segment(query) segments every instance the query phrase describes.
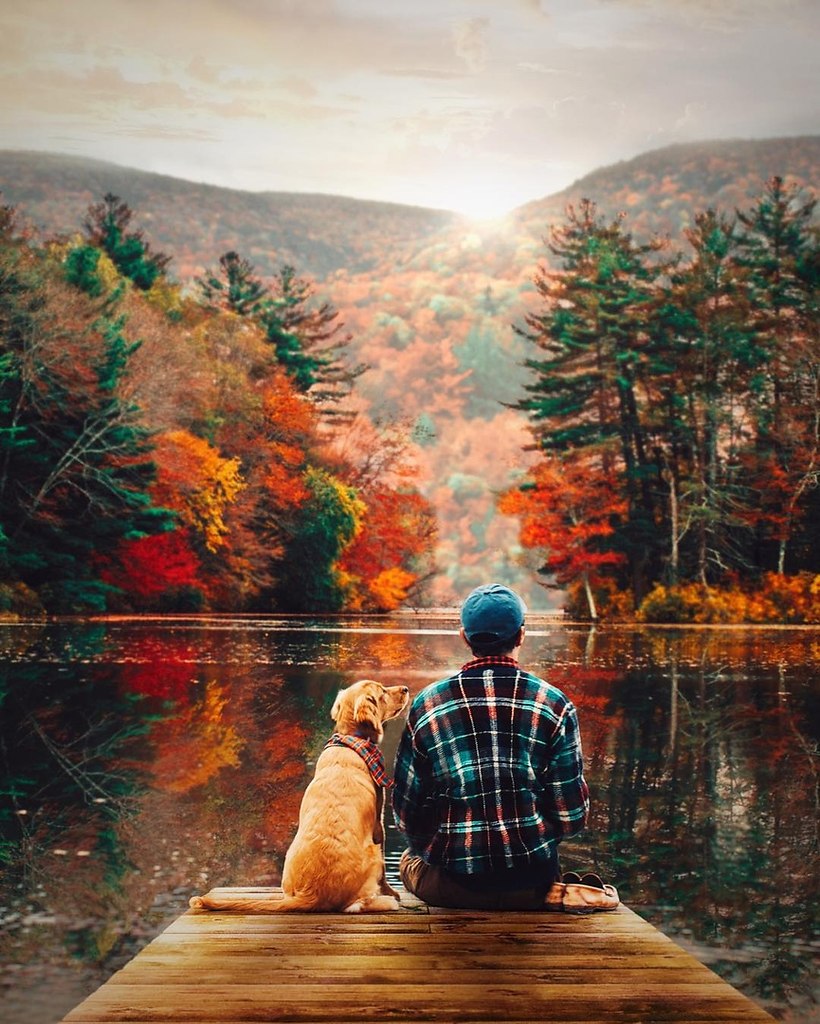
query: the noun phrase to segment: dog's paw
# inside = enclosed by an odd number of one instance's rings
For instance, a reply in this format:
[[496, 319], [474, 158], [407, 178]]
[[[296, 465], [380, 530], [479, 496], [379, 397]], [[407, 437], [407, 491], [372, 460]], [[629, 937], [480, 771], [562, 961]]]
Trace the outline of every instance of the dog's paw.
[[205, 904], [202, 898], [198, 896], [192, 896], [189, 901], [189, 907], [193, 909], [204, 909]]
[[391, 896], [381, 895], [377, 895], [366, 902], [363, 910], [367, 912], [378, 912], [395, 911], [399, 909], [400, 904], [398, 899]]
[[353, 914], [362, 912], [364, 908], [364, 904], [361, 900], [357, 900], [344, 909], [343, 913], [348, 913]]

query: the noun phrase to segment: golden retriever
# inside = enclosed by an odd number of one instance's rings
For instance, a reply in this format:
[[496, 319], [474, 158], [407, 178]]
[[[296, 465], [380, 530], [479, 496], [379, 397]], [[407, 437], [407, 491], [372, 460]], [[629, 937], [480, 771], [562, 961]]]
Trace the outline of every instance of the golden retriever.
[[[325, 746], [316, 763], [315, 773], [303, 796], [300, 808], [298, 830], [284, 860], [282, 884], [284, 896], [281, 900], [207, 897], [191, 897], [190, 906], [196, 909], [245, 911], [250, 913], [290, 911], [342, 911], [350, 913], [398, 910], [398, 894], [386, 883], [383, 848], [383, 791], [375, 782], [363, 755], [345, 745]], [[407, 686], [385, 687], [373, 680], [362, 680], [339, 692], [330, 714], [337, 726], [333, 735], [353, 740], [354, 744], [367, 740], [376, 745], [383, 739], [383, 723], [401, 714], [410, 699]], [[369, 745], [368, 749], [379, 757], [380, 752]]]

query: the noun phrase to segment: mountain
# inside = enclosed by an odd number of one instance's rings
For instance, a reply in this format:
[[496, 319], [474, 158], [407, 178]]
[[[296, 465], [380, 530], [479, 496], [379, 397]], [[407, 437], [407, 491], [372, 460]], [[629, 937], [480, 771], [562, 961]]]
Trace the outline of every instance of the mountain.
[[477, 583], [493, 577], [519, 586], [532, 608], [549, 603], [519, 560], [516, 522], [494, 514], [494, 496], [526, 467], [529, 435], [524, 417], [504, 404], [518, 400], [528, 376], [521, 363], [530, 353], [512, 326], [521, 323], [534, 294], [532, 281], [537, 265], [550, 262], [545, 240], [551, 224], [562, 221], [567, 203], [592, 198], [606, 218], [625, 212], [627, 228], [640, 238], [665, 233], [684, 248], [683, 232], [696, 213], [712, 205], [727, 213], [751, 205], [767, 178], [777, 174], [812, 189], [820, 180], [820, 136], [795, 138], [725, 141], [671, 146], [592, 172], [560, 193], [526, 204], [495, 223], [476, 223], [447, 212], [325, 196], [243, 192], [200, 185], [87, 160], [36, 153], [0, 152], [0, 187], [6, 200], [46, 233], [78, 231], [88, 204], [111, 190], [127, 201], [153, 247], [172, 255], [171, 273], [186, 281], [232, 247], [253, 261], [262, 275], [284, 261], [317, 278], [320, 294], [337, 308], [353, 338], [354, 356], [371, 367], [359, 380], [360, 393], [373, 418], [406, 422], [415, 434], [423, 488], [437, 508], [440, 526], [439, 562], [444, 572], [433, 590], [434, 603], [451, 603]]
[[820, 167], [820, 135], [760, 140], [733, 140], [672, 145], [592, 172], [556, 195], [527, 204], [515, 212], [515, 220], [520, 230], [531, 234], [542, 225], [560, 216], [566, 204], [584, 197], [594, 199], [609, 216], [622, 211], [628, 215], [631, 228], [636, 235], [662, 234], [676, 238], [692, 223], [692, 212], [713, 205], [729, 212], [745, 205], [759, 193], [763, 182], [776, 175], [790, 178], [805, 186], [816, 186]]
[[37, 230], [46, 235], [69, 234], [80, 230], [88, 207], [109, 191], [125, 199], [135, 213], [134, 224], [145, 232], [154, 248], [174, 257], [170, 272], [183, 282], [217, 263], [220, 254], [236, 248], [264, 274], [287, 262], [297, 266], [301, 272], [320, 279], [342, 267], [354, 273], [372, 269], [386, 248], [400, 256], [405, 249], [413, 250], [427, 237], [461, 220], [451, 212], [319, 194], [276, 192], [249, 192], [190, 182], [88, 158], [30, 151], [0, 151], [0, 190], [6, 203], [17, 207]]

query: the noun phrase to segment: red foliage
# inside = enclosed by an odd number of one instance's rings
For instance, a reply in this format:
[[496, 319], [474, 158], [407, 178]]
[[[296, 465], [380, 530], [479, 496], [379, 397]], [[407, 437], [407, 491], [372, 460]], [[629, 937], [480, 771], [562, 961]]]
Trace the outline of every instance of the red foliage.
[[521, 522], [521, 542], [525, 547], [538, 549], [545, 554], [544, 571], [554, 574], [558, 583], [566, 584], [585, 577], [592, 583], [598, 578], [602, 569], [623, 563], [623, 555], [607, 548], [602, 542], [614, 532], [613, 521], [626, 511], [626, 503], [616, 488], [614, 480], [599, 468], [580, 459], [544, 459], [531, 473], [531, 486], [511, 490], [502, 496], [498, 507], [503, 514], [520, 516]]
[[181, 588], [198, 586], [200, 563], [190, 546], [187, 530], [177, 530], [127, 541], [119, 547], [116, 559], [102, 569], [100, 575], [104, 581], [138, 598], [146, 599], [156, 598], [167, 591]]

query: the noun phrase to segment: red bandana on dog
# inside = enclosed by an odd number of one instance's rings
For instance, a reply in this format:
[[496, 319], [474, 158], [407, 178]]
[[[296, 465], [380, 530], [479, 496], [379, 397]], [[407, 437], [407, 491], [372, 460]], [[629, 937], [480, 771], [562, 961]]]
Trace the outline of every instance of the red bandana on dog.
[[341, 746], [347, 747], [355, 751], [365, 762], [373, 780], [377, 787], [389, 788], [395, 785], [386, 772], [383, 754], [380, 748], [372, 741], [357, 736], [334, 733], [325, 745], [325, 749], [330, 747]]

